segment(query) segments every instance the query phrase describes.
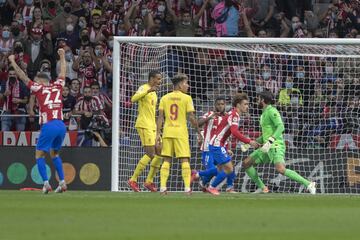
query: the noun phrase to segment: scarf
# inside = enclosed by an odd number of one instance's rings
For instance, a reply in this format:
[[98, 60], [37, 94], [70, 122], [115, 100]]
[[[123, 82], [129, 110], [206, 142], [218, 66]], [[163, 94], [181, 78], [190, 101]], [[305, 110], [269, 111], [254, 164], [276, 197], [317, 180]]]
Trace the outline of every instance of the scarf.
[[6, 84], [6, 90], [11, 92], [11, 94], [7, 97], [6, 101], [6, 105], [4, 108], [12, 113], [15, 113], [18, 109], [18, 104], [13, 103], [13, 98], [20, 98], [20, 87], [18, 79], [12, 86], [10, 83], [10, 81], [7, 81]]

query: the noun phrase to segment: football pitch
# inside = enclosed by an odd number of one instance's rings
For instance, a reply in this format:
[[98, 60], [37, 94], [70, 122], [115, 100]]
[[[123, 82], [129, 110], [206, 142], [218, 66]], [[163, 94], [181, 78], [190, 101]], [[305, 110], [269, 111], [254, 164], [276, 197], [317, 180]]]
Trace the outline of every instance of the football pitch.
[[61, 240], [148, 239], [189, 239], [202, 239], [206, 240], [219, 239], [247, 239], [251, 240], [260, 239], [301, 239], [305, 240], [314, 239], [360, 239], [360, 196], [338, 195], [318, 195], [314, 196], [291, 194], [226, 194], [216, 197], [201, 193], [195, 193], [190, 197], [186, 196], [181, 193], [170, 193], [166, 196], [161, 196], [157, 193], [123, 193], [70, 191], [63, 194], [50, 193], [44, 196], [39, 192], [6, 191], [0, 190], [0, 240], [32, 239]]

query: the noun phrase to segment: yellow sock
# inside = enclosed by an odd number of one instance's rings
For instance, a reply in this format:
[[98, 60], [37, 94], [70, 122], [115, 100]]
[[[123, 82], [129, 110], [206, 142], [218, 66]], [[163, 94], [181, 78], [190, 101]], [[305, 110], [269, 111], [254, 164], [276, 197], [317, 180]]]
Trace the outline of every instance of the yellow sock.
[[150, 162], [151, 158], [147, 155], [145, 154], [141, 159], [137, 165], [135, 170], [131, 178], [129, 179], [132, 181], [137, 181], [138, 176], [140, 175], [145, 168], [148, 163]]
[[190, 187], [191, 171], [189, 162], [182, 162], [181, 167], [182, 165], [182, 175], [184, 183], [184, 185], [185, 189], [189, 189]]
[[160, 172], [160, 188], [164, 189], [165, 187], [166, 189], [167, 181], [169, 176], [170, 170], [170, 162], [164, 161], [161, 167]]
[[155, 155], [155, 156], [152, 160], [150, 165], [150, 169], [147, 177], [145, 182], [148, 183], [152, 183], [154, 178], [159, 170], [161, 165], [162, 159], [160, 156]]

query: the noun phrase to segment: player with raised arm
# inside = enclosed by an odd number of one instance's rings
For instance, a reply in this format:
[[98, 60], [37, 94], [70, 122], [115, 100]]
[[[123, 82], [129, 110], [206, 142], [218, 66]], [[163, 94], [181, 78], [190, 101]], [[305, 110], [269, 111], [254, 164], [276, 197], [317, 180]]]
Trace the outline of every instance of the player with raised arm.
[[284, 125], [279, 112], [272, 104], [274, 104], [274, 98], [272, 92], [265, 91], [258, 94], [258, 105], [263, 111], [260, 119], [260, 123], [262, 135], [257, 140], [258, 143], [263, 144], [262, 147], [256, 150], [243, 160], [243, 166], [246, 172], [253, 182], [255, 182], [258, 188], [257, 192], [267, 193], [269, 191], [260, 178], [254, 166], [261, 163], [270, 163], [274, 164], [277, 171], [281, 174], [288, 177], [293, 180], [304, 185], [311, 194], [316, 194], [316, 186], [315, 182], [311, 182], [301, 176], [296, 172], [285, 167], [285, 154], [286, 146], [282, 134], [284, 130]]
[[244, 143], [249, 144], [254, 148], [258, 148], [260, 146], [257, 142], [250, 139], [246, 137], [239, 131], [238, 126], [241, 113], [247, 113], [249, 104], [247, 95], [244, 93], [240, 93], [235, 95], [232, 101], [233, 108], [222, 120], [218, 126], [215, 133], [210, 141], [209, 149], [215, 163], [218, 167], [218, 171], [216, 177], [207, 189], [208, 192], [214, 195], [218, 195], [220, 194], [217, 187], [226, 177], [231, 177], [234, 171], [230, 156], [225, 146], [228, 139], [230, 135], [234, 136], [239, 140]]
[[[192, 170], [191, 182], [199, 179], [199, 184], [204, 192], [206, 192], [206, 186], [210, 181], [213, 177], [217, 175], [217, 169], [212, 156], [209, 151], [209, 144], [211, 139], [215, 133], [218, 126], [221, 121], [227, 114], [225, 111], [226, 102], [224, 97], [218, 97], [215, 101], [215, 107], [214, 111], [210, 111], [204, 114], [198, 121], [199, 127], [203, 127], [203, 140], [200, 148], [202, 151], [202, 163], [205, 169], [201, 171]], [[232, 175], [227, 178], [227, 186], [226, 191], [231, 193], [235, 192], [233, 187], [235, 176], [234, 171]], [[229, 155], [232, 155], [232, 153], [228, 148]]]
[[191, 173], [189, 160], [190, 158], [190, 151], [189, 138], [187, 126], [187, 115], [193, 127], [195, 127], [199, 135], [200, 133], [197, 121], [195, 117], [193, 102], [191, 96], [187, 95], [189, 86], [188, 83], [188, 77], [184, 74], [179, 74], [173, 77], [172, 82], [175, 89], [161, 98], [159, 108], [159, 116], [157, 120], [157, 144], [162, 140], [162, 150], [161, 154], [164, 160], [160, 170], [160, 194], [167, 194], [167, 182], [170, 170], [170, 162], [173, 156], [181, 160], [182, 175], [185, 188], [185, 193], [189, 195], [191, 194], [190, 181]]
[[144, 146], [145, 153], [137, 165], [132, 176], [128, 181], [129, 186], [136, 192], [140, 191], [137, 181], [138, 177], [151, 160], [150, 170], [144, 184], [144, 187], [152, 192], [156, 192], [157, 190], [153, 181], [154, 178], [161, 164], [161, 157], [155, 154], [156, 126], [156, 107], [158, 99], [156, 92], [161, 84], [162, 80], [161, 72], [157, 71], [150, 71], [147, 84], [140, 86], [136, 93], [132, 96], [131, 101], [134, 102], [138, 102], [138, 114], [135, 126], [140, 137], [143, 148]]
[[68, 189], [64, 180], [64, 175], [62, 161], [59, 154], [66, 132], [66, 128], [63, 119], [63, 114], [62, 93], [65, 82], [66, 71], [65, 52], [63, 49], [59, 49], [58, 53], [60, 57], [60, 72], [58, 78], [54, 83], [50, 83], [50, 79], [47, 74], [41, 72], [36, 75], [34, 81], [30, 80], [28, 77], [16, 63], [14, 54], [9, 56], [9, 60], [17, 75], [25, 84], [36, 97], [39, 105], [39, 121], [41, 126], [40, 135], [36, 147], [36, 151], [35, 155], [38, 169], [44, 183], [43, 188], [43, 193], [47, 194], [52, 189], [49, 183], [46, 170], [45, 155], [50, 152], [50, 155], [59, 177], [59, 185], [54, 192], [61, 193]]

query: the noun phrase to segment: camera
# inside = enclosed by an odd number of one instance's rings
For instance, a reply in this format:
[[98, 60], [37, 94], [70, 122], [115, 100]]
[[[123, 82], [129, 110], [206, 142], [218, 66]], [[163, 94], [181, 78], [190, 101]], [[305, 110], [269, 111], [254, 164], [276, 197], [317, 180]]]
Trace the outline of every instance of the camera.
[[98, 137], [93, 133], [97, 131], [106, 143], [107, 145], [111, 145], [112, 135], [111, 131], [111, 127], [105, 122], [95, 117], [93, 117], [90, 122], [88, 126], [85, 130], [85, 138], [88, 139], [94, 139], [95, 141], [99, 141]]

